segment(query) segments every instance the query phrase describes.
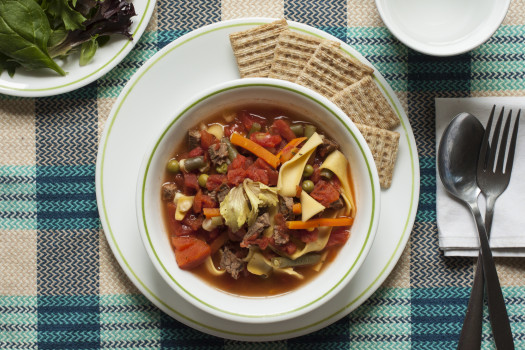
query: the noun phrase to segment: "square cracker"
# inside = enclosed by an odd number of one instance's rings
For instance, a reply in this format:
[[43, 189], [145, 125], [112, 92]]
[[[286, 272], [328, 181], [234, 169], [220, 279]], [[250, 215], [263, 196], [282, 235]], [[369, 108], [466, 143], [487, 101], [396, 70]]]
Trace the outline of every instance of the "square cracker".
[[379, 89], [377, 85], [369, 75], [357, 82], [351, 85], [346, 88], [332, 97], [332, 101], [338, 106], [356, 123], [372, 126], [384, 129], [391, 129], [399, 125], [400, 122], [391, 106]]
[[278, 39], [272, 64], [269, 75], [270, 78], [286, 80], [293, 82], [295, 81], [314, 53], [319, 45], [323, 42], [327, 42], [338, 47], [340, 43], [306, 34], [294, 32], [290, 30], [286, 30], [281, 33]]
[[328, 98], [334, 97], [334, 95], [348, 86], [360, 80], [364, 77], [373, 73], [373, 69], [347, 54], [345, 52], [329, 43], [323, 42], [318, 47], [298, 77], [295, 82], [318, 92]]
[[381, 188], [386, 189], [390, 187], [392, 181], [393, 173], [398, 151], [400, 134], [397, 132], [378, 128], [356, 123], [357, 128], [359, 129], [366, 141], [371, 151], [378, 171], [380, 184]]
[[267, 77], [273, 60], [275, 47], [277, 43], [277, 38], [282, 32], [288, 28], [287, 23], [285, 19], [281, 19], [267, 24], [262, 25], [243, 31], [237, 32], [230, 34], [230, 40], [233, 51], [236, 58], [239, 71], [242, 78], [249, 77]]

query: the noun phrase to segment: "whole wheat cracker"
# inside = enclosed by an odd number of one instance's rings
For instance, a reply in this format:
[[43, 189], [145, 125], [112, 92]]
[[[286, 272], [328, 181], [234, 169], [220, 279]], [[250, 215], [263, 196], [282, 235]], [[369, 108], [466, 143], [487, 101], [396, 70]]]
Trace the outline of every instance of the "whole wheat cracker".
[[339, 48], [335, 47], [329, 43], [323, 42], [318, 47], [304, 68], [299, 75], [295, 82], [312, 89], [329, 98], [333, 97], [334, 95], [348, 86], [373, 73], [373, 69], [347, 54]]
[[397, 157], [400, 134], [397, 132], [374, 127], [356, 123], [356, 125], [365, 139], [372, 153], [378, 173], [381, 188], [388, 189], [391, 185], [395, 164]]
[[270, 23], [258, 26], [242, 31], [230, 34], [230, 40], [240, 74], [241, 78], [250, 77], [267, 77], [273, 60], [274, 50], [277, 43], [277, 39], [281, 32], [288, 28], [287, 23], [285, 19], [281, 19]]
[[274, 56], [269, 75], [269, 77], [294, 82], [300, 73], [306, 65], [317, 48], [322, 42], [326, 42], [337, 47], [341, 44], [338, 42], [288, 30], [281, 32], [278, 38]]
[[347, 87], [332, 97], [332, 101], [344, 111], [354, 122], [384, 129], [391, 129], [397, 127], [400, 123], [399, 119], [377, 85], [369, 75], [359, 81]]

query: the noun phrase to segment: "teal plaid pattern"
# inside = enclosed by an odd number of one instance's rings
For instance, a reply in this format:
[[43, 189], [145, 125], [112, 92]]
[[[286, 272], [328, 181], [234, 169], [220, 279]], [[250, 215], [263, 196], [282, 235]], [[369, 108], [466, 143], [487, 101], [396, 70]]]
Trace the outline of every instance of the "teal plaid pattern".
[[[347, 5], [361, 6], [353, 0], [285, 0], [277, 3], [285, 17], [324, 30], [351, 45], [371, 62], [384, 76], [395, 92], [407, 99], [407, 111], [416, 139], [421, 177], [421, 190], [416, 221], [411, 234], [408, 262], [408, 286], [392, 281], [380, 288], [362, 305], [349, 315], [318, 331], [301, 337], [276, 342], [248, 343], [221, 339], [190, 328], [167, 316], [133, 288], [123, 288], [123, 293], [101, 293], [99, 228], [94, 179], [101, 105], [116, 98], [135, 71], [159, 50], [181, 35], [224, 18], [227, 6], [235, 7], [235, 1], [201, 0], [181, 1], [159, 0], [152, 22], [154, 26], [147, 30], [127, 57], [108, 74], [82, 89], [54, 97], [27, 99], [0, 95], [0, 128], [14, 128], [18, 121], [9, 119], [10, 111], [27, 105], [34, 110], [34, 121], [29, 122], [34, 143], [34, 156], [25, 161], [0, 164], [0, 258], [13, 259], [5, 245], [23, 239], [34, 251], [35, 273], [30, 274], [25, 266], [16, 267], [21, 276], [0, 276], [0, 349], [323, 349], [455, 349], [468, 299], [473, 273], [473, 260], [465, 258], [444, 258], [438, 251], [435, 202], [434, 98], [494, 95], [519, 95], [525, 93], [525, 21], [503, 25], [487, 43], [466, 54], [447, 58], [431, 57], [412, 51], [395, 39], [383, 25], [347, 26], [353, 15]], [[503, 288], [517, 348], [525, 348], [525, 286], [510, 282]], [[513, 266], [516, 281], [523, 281], [525, 264], [519, 259], [497, 259], [500, 266]], [[487, 319], [485, 319], [483, 345], [487, 349], [494, 348]], [[514, 11], [525, 17], [525, 8], [514, 0]], [[375, 12], [372, 1], [368, 0], [361, 5]], [[17, 140], [27, 146], [29, 141]]]

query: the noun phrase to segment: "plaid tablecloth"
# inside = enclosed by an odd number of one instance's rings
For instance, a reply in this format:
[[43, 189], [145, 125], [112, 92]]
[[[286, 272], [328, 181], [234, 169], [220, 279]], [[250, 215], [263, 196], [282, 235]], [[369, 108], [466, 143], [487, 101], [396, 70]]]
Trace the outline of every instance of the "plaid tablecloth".
[[[47, 98], [17, 98], [0, 95], [0, 348], [83, 349], [106, 348], [223, 348], [372, 349], [442, 349], [455, 347], [465, 312], [474, 270], [474, 260], [466, 258], [444, 258], [438, 247], [435, 207], [434, 97], [506, 96], [525, 95], [525, 2], [513, 0], [503, 25], [487, 43], [469, 53], [449, 58], [435, 58], [416, 53], [397, 41], [384, 26], [372, 0], [223, 0], [159, 1], [148, 28], [134, 49], [116, 68], [96, 82], [74, 92]], [[100, 227], [95, 194], [95, 166], [98, 140], [112, 105], [130, 77], [153, 54], [178, 37], [201, 26], [223, 20], [251, 16], [284, 17], [322, 29], [350, 44], [376, 66], [396, 92], [406, 109], [416, 138], [420, 160], [421, 192], [416, 221], [408, 245], [394, 271], [372, 297], [356, 310], [332, 325], [306, 336], [270, 343], [245, 343], [217, 338], [194, 330], [174, 320], [155, 307], [129, 281], [114, 258]], [[496, 259], [517, 348], [525, 348], [525, 259]], [[484, 324], [484, 348], [494, 348], [487, 317]]]

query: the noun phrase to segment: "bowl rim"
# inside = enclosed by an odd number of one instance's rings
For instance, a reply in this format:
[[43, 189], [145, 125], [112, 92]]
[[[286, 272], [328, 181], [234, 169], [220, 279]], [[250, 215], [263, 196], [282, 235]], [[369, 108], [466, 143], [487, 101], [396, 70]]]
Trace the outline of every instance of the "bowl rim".
[[[243, 78], [221, 83], [209, 88], [189, 99], [187, 104], [179, 108], [162, 128], [158, 135], [148, 148], [144, 155], [137, 178], [136, 199], [137, 220], [141, 237], [149, 257], [156, 269], [171, 288], [185, 299], [202, 310], [222, 318], [238, 322], [261, 323], [282, 321], [297, 317], [318, 307], [333, 297], [350, 281], [361, 266], [370, 250], [376, 234], [379, 221], [380, 209], [380, 195], [379, 178], [372, 154], [365, 140], [355, 125], [340, 108], [323, 96], [307, 88], [291, 82], [269, 78]], [[341, 278], [336, 283], [331, 283], [331, 287], [320, 296], [315, 299], [311, 300], [294, 309], [272, 314], [257, 315], [232, 312], [210, 304], [194, 295], [179, 283], [162, 262], [153, 244], [146, 219], [145, 196], [145, 189], [151, 164], [156, 152], [169, 130], [191, 109], [207, 99], [224, 92], [231, 90], [246, 87], [266, 87], [283, 89], [309, 99], [328, 111], [347, 131], [355, 141], [365, 164], [368, 176], [366, 182], [370, 184], [371, 194], [371, 216], [369, 220], [366, 236], [357, 256]]]
[[428, 55], [440, 57], [445, 57], [459, 55], [470, 51], [478, 47], [490, 39], [501, 25], [506, 16], [511, 0], [503, 0], [498, 15], [495, 20], [487, 23], [483, 30], [477, 30], [482, 33], [477, 40], [469, 41], [462, 40], [460, 41], [468, 45], [458, 47], [457, 43], [453, 45], [446, 45], [434, 46], [414, 39], [398, 27], [387, 13], [389, 12], [384, 4], [386, 0], [375, 0], [376, 7], [382, 20], [388, 29], [397, 39], [408, 47], [418, 52]]

